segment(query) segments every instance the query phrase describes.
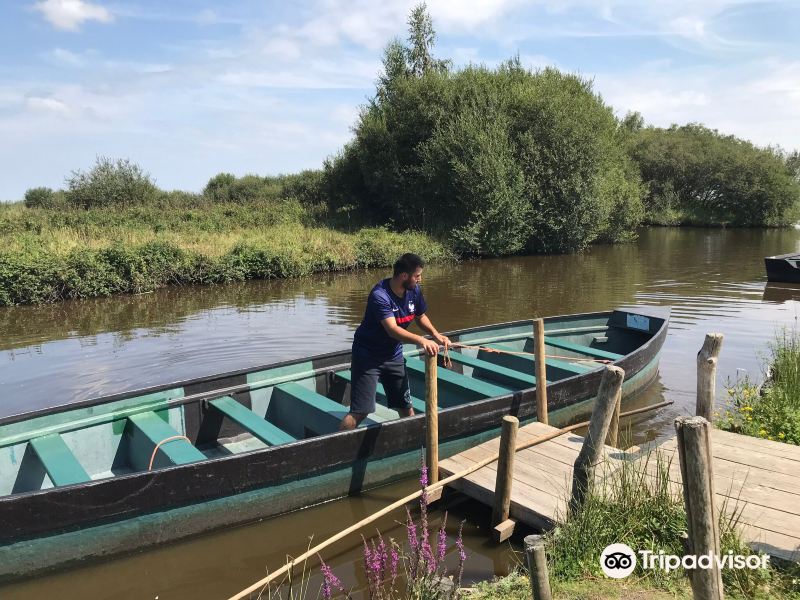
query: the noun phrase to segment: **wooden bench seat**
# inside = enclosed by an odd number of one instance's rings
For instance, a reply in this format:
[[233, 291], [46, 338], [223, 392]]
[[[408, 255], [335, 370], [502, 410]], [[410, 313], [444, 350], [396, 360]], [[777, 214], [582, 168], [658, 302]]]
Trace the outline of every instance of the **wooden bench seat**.
[[83, 467], [66, 444], [60, 434], [56, 433], [29, 440], [30, 444], [44, 467], [54, 486], [61, 486], [87, 482], [92, 480]]
[[[166, 439], [180, 434], [154, 412], [147, 412], [130, 416], [127, 420], [126, 432], [129, 437], [129, 461], [134, 470], [147, 470], [153, 450], [158, 443]], [[153, 463], [153, 468], [192, 463], [207, 459], [204, 454], [185, 439], [180, 438], [161, 444]]]
[[232, 397], [227, 396], [209, 401], [209, 405], [244, 428], [254, 436], [268, 445], [273, 446], [296, 441], [296, 439], [272, 423], [261, 417], [238, 402]]

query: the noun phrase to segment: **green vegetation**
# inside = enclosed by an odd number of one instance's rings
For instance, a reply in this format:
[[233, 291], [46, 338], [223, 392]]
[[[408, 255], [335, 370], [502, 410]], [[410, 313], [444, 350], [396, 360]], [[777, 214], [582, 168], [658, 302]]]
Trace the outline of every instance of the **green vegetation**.
[[717, 426], [723, 429], [746, 435], [793, 444], [800, 445], [800, 336], [795, 331], [784, 333], [772, 344], [768, 379], [760, 390], [748, 377], [728, 387], [731, 405], [717, 420]]
[[797, 153], [786, 156], [773, 148], [759, 148], [748, 142], [695, 124], [667, 128], [641, 127], [641, 120], [629, 114], [624, 123], [631, 134], [629, 143], [630, 155], [639, 168], [649, 191], [645, 198], [646, 220], [651, 223], [668, 225], [683, 224], [705, 225], [710, 224], [727, 224], [737, 226], [782, 226], [797, 221], [800, 184]]

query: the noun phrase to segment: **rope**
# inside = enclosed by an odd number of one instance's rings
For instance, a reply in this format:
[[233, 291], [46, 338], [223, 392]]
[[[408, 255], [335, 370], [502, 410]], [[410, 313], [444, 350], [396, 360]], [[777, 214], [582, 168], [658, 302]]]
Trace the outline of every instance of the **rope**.
[[[444, 347], [443, 356], [443, 366], [449, 369], [452, 365], [452, 360], [449, 355], [449, 347], [455, 347], [465, 349], [470, 349], [492, 353], [515, 355], [522, 355], [535, 357], [537, 355], [532, 352], [504, 350], [479, 345], [477, 346], [458, 343], [452, 343]], [[579, 362], [590, 362], [604, 364], [611, 364], [613, 361], [609, 359], [585, 358], [573, 357], [549, 354], [545, 354], [545, 359], [550, 358]]]
[[162, 444], [178, 439], [184, 439], [191, 444], [191, 440], [187, 437], [183, 435], [174, 435], [164, 439], [157, 443], [151, 455], [150, 462], [149, 461], [148, 471], [151, 471], [156, 454]]
[[[476, 463], [470, 467], [441, 480], [434, 484], [410, 494], [343, 530], [288, 562], [284, 566], [270, 574], [233, 596], [228, 600], [240, 600], [255, 591], [263, 589], [273, 581], [329, 546], [398, 508], [420, 497], [423, 491], [427, 494], [466, 476], [498, 460], [499, 452]], [[584, 421], [529, 440], [516, 446], [515, 453], [550, 440], [561, 435], [589, 425], [589, 421]], [[668, 401], [618, 414], [620, 418], [626, 417], [671, 405], [673, 401]]]

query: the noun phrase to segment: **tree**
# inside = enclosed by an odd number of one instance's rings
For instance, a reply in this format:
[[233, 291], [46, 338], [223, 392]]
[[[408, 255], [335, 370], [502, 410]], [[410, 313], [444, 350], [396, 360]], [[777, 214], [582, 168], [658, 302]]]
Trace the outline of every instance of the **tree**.
[[432, 52], [436, 37], [431, 17], [427, 10], [426, 4], [422, 2], [413, 8], [408, 20], [409, 32], [408, 40], [409, 44], [406, 50], [409, 70], [413, 76], [419, 77], [432, 71], [442, 71], [447, 69], [450, 61], [434, 59]]

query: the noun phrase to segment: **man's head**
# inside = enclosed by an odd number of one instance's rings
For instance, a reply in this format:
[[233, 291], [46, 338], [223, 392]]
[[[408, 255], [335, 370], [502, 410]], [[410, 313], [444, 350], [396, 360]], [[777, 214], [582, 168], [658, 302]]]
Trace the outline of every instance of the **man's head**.
[[393, 274], [394, 278], [400, 282], [406, 290], [413, 290], [421, 281], [421, 276], [424, 265], [422, 258], [415, 254], [411, 253], [406, 253], [397, 260], [394, 265]]

